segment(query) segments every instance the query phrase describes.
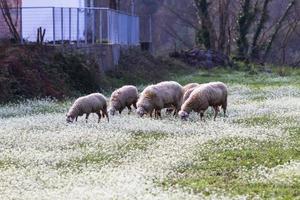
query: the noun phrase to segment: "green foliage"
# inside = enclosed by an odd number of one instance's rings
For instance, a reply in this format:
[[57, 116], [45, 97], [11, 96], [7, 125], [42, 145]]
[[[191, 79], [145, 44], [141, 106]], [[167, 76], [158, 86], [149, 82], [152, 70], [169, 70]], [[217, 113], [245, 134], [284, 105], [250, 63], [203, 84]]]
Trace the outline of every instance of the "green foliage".
[[196, 44], [201, 45], [203, 44], [204, 45], [206, 49], [210, 49], [211, 45], [210, 44], [210, 35], [208, 30], [204, 27], [201, 28], [203, 29], [197, 30], [196, 39]]

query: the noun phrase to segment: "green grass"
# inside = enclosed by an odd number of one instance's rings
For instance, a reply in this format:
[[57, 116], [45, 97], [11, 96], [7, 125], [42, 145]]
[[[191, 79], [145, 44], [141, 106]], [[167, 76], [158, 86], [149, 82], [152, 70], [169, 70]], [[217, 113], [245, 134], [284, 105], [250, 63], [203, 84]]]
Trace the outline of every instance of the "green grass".
[[259, 166], [264, 166], [270, 168], [286, 163], [292, 160], [300, 160], [300, 151], [294, 146], [288, 146], [282, 142], [266, 141], [265, 142], [247, 139], [231, 138], [233, 139], [226, 139], [216, 142], [211, 142], [207, 144], [195, 155], [195, 159], [191, 163], [187, 163], [182, 166], [180, 166], [175, 170], [180, 178], [171, 178], [163, 183], [164, 186], [177, 185], [190, 188], [197, 192], [202, 192], [207, 195], [216, 192], [224, 191], [232, 195], [249, 195], [253, 197], [257, 195], [264, 198], [280, 197], [284, 199], [292, 199], [300, 196], [300, 181], [293, 182], [292, 184], [272, 183], [274, 182], [265, 183], [246, 181], [243, 178], [254, 169]]
[[10, 159], [6, 158], [1, 160], [0, 161], [0, 171], [3, 169], [7, 169], [13, 166], [17, 166], [18, 164], [19, 163], [15, 160]]
[[214, 81], [220, 81], [224, 82], [228, 84], [240, 84], [249, 86], [251, 89], [255, 89], [259, 90], [269, 86], [284, 86], [291, 85], [300, 88], [300, 74], [297, 70], [293, 70], [296, 71], [284, 77], [277, 76], [279, 75], [275, 73], [269, 73], [261, 72], [257, 74], [252, 74], [246, 71], [239, 71], [228, 69], [220, 68], [216, 68], [209, 71], [205, 70], [201, 70], [187, 76], [174, 75], [173, 79], [178, 81], [182, 84], [186, 84], [192, 82], [204, 83]]

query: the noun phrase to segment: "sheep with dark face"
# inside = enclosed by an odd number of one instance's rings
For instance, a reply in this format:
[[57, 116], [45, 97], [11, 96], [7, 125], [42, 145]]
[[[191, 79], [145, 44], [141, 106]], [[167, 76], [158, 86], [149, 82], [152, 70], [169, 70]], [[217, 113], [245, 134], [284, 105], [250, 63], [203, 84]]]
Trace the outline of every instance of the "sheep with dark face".
[[78, 116], [82, 116], [82, 115], [86, 114], [86, 123], [88, 119], [88, 118], [91, 113], [96, 113], [98, 116], [98, 123], [100, 122], [101, 116], [105, 117], [106, 116], [109, 122], [109, 118], [107, 112], [107, 106], [106, 99], [102, 94], [98, 93], [92, 93], [92, 94], [81, 97], [75, 100], [75, 101], [69, 110], [67, 114], [67, 122], [70, 123], [74, 121], [75, 120], [77, 121]]
[[160, 117], [160, 111], [164, 108], [168, 108], [172, 106], [176, 109], [176, 113], [178, 112], [182, 103], [183, 89], [181, 85], [176, 82], [172, 81], [164, 81], [166, 82], [162, 82], [155, 85], [151, 85], [145, 88], [140, 97], [137, 103], [137, 114], [142, 117], [142, 116], [146, 114], [151, 114], [155, 109], [155, 111]]
[[192, 92], [189, 97], [183, 104], [179, 113], [179, 115], [182, 119], [186, 119], [188, 118], [191, 111], [194, 111], [200, 113], [201, 119], [202, 120], [204, 113], [210, 105], [214, 108], [215, 112], [214, 120], [215, 120], [219, 111], [219, 106], [222, 106], [224, 112], [224, 116], [226, 115], [227, 103], [227, 96], [228, 94], [227, 87], [224, 83], [220, 82], [210, 82], [212, 83], [203, 84], [195, 88]]
[[120, 88], [113, 92], [110, 99], [110, 106], [109, 113], [112, 115], [114, 115], [117, 110], [120, 114], [121, 114], [124, 108], [127, 107], [129, 111], [130, 114], [131, 110], [131, 106], [133, 106], [136, 110], [136, 103], [138, 99], [138, 91], [136, 87], [131, 85], [127, 85]]

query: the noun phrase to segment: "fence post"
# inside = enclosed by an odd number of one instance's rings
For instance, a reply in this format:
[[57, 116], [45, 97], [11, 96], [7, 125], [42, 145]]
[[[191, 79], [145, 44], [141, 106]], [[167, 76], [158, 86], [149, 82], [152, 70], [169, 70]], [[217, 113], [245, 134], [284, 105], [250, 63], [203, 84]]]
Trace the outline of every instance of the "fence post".
[[99, 30], [99, 40], [101, 44], [103, 40], [102, 36], [103, 38], [102, 33], [102, 11], [100, 8], [99, 12], [100, 12], [99, 16], [100, 15]]
[[107, 10], [107, 38], [108, 42], [107, 40], [108, 44], [110, 41], [110, 25], [111, 21], [110, 14], [110, 10]]
[[72, 8], [69, 8], [69, 43], [71, 44], [72, 37], [71, 34], [72, 34], [71, 29], [72, 25], [71, 27], [72, 19], [71, 18], [72, 12]]
[[52, 7], [53, 22], [53, 44], [55, 45], [56, 44], [56, 40], [55, 35], [56, 34], [55, 31], [56, 33], [55, 26], [55, 7]]
[[132, 31], [133, 17], [134, 16], [130, 15], [129, 26], [128, 33], [129, 31], [128, 36], [128, 44], [131, 45], [132, 43]]
[[80, 11], [78, 7], [77, 10], [77, 37], [76, 35], [77, 39], [76, 37], [77, 41], [77, 46], [79, 46], [79, 11]]
[[153, 49], [152, 48], [153, 44], [151, 43], [153, 42], [152, 39], [152, 15], [150, 15], [149, 20], [149, 37], [150, 49], [151, 53]]
[[23, 9], [21, 6], [20, 9], [20, 40], [21, 44], [25, 43], [23, 41], [23, 28], [22, 25], [23, 27], [22, 14]]
[[96, 43], [95, 42], [95, 9], [91, 9], [92, 13], [92, 44]]
[[85, 17], [84, 21], [85, 25], [85, 44], [87, 45], [88, 41], [88, 37], [87, 39], [88, 33], [88, 27], [87, 20], [88, 22], [87, 17], [87, 8], [84, 8]]
[[64, 21], [63, 8], [61, 8], [61, 43], [63, 46], [64, 40], [64, 23], [63, 25]]

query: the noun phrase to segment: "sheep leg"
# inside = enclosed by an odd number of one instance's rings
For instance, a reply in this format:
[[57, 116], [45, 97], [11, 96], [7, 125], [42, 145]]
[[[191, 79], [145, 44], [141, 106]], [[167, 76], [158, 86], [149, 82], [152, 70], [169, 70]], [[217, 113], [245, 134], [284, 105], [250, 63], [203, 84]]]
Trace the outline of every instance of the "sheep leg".
[[109, 123], [109, 116], [106, 110], [105, 110], [101, 112], [103, 112], [103, 113], [106, 117]]
[[134, 108], [137, 109], [137, 105], [135, 104], [138, 102], [134, 102], [133, 105]]
[[152, 118], [153, 116], [153, 112], [154, 114], [154, 118], [156, 118], [156, 111], [157, 113], [156, 109], [153, 109], [153, 110], [149, 112], [150, 117]]
[[78, 115], [75, 119], [76, 123], [78, 119]]
[[178, 106], [176, 106], [176, 110], [175, 108], [173, 115], [175, 118], [177, 116], [179, 111], [180, 111], [181, 108]]
[[89, 114], [87, 112], [86, 117], [86, 124], [88, 121]]
[[226, 117], [227, 103], [226, 103], [222, 105], [222, 108], [224, 113], [224, 117]]
[[130, 105], [127, 106], [127, 107], [129, 111], [128, 110], [128, 114], [130, 114], [132, 110]]
[[214, 117], [214, 121], [215, 121], [219, 111], [219, 107], [217, 106], [212, 107], [214, 108], [215, 113]]
[[96, 113], [98, 116], [98, 123], [100, 123], [101, 117], [101, 112], [100, 111]]
[[200, 116], [201, 122], [203, 120], [204, 114], [203, 112], [200, 112]]
[[158, 119], [158, 118], [162, 119], [161, 114], [161, 110], [155, 110], [155, 118]]

